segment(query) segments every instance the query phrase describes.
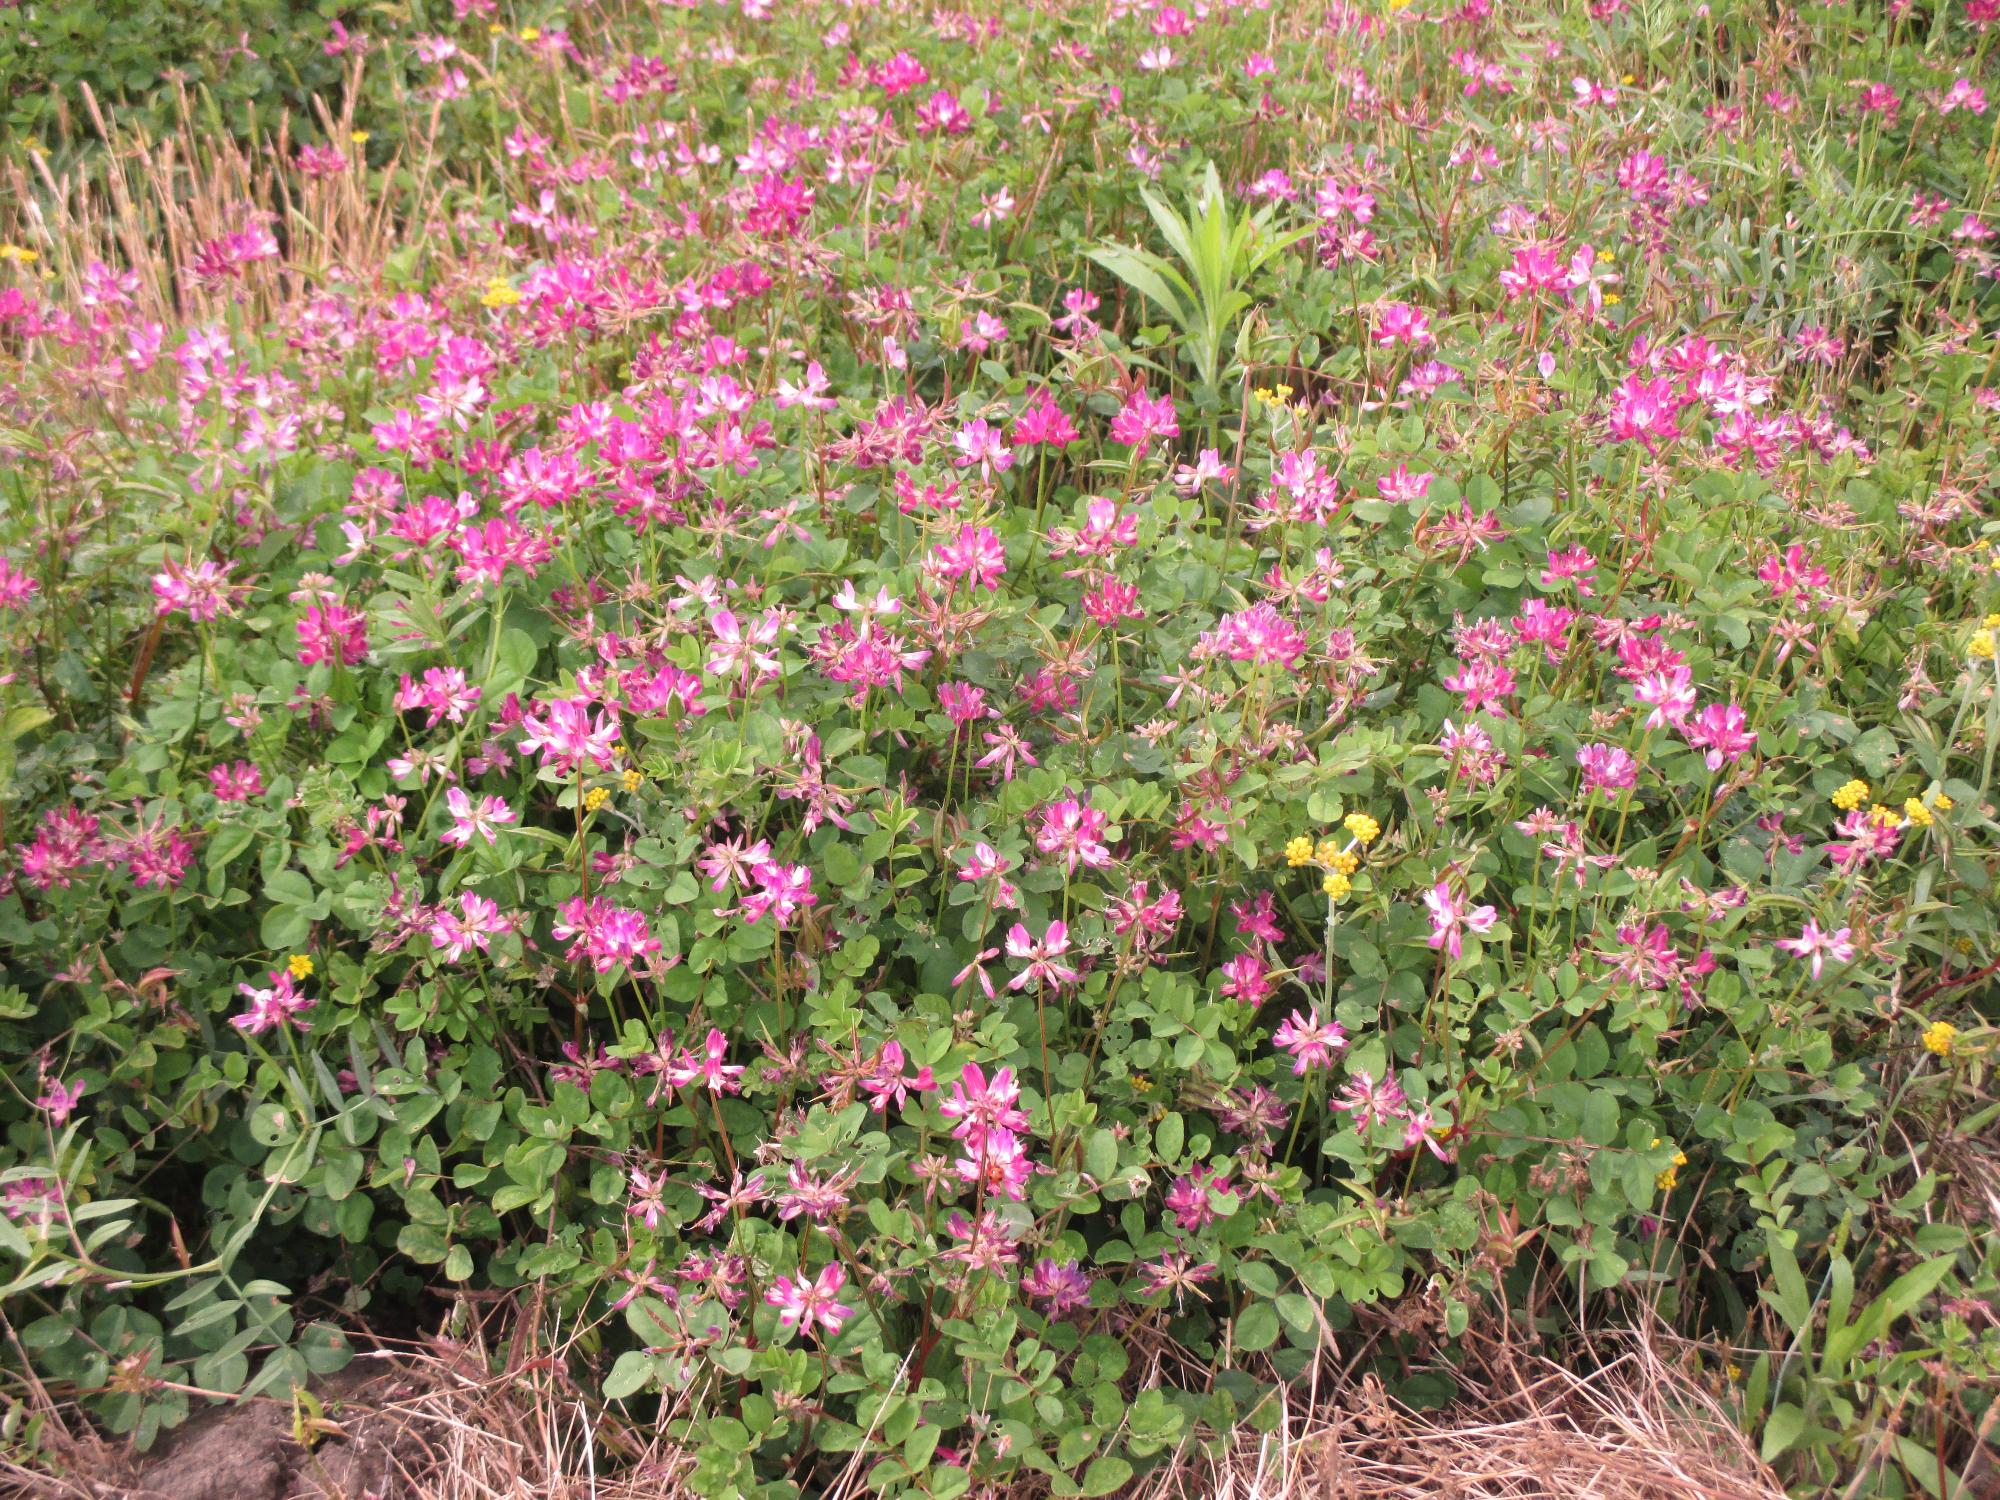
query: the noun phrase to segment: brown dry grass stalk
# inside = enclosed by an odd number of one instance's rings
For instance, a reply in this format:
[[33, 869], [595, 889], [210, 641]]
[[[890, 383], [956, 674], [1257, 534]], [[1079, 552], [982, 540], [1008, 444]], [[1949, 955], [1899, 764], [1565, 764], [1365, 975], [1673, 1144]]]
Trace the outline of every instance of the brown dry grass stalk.
[[1242, 1432], [1229, 1459], [1213, 1465], [1183, 1464], [1143, 1493], [1151, 1500], [1385, 1500], [1392, 1497], [1435, 1496], [1487, 1500], [1783, 1500], [1786, 1492], [1756, 1454], [1718, 1397], [1665, 1359], [1655, 1339], [1635, 1334], [1619, 1339], [1624, 1351], [1585, 1374], [1503, 1343], [1478, 1349], [1457, 1376], [1461, 1396], [1444, 1411], [1416, 1412], [1391, 1400], [1371, 1375], [1302, 1406], [1287, 1392], [1279, 1426], [1269, 1436]]
[[[1381, 1500], [1421, 1495], [1486, 1500], [1784, 1500], [1784, 1490], [1756, 1456], [1719, 1394], [1687, 1373], [1666, 1329], [1593, 1340], [1613, 1354], [1589, 1371], [1573, 1370], [1498, 1337], [1462, 1345], [1458, 1398], [1443, 1411], [1417, 1412], [1392, 1400], [1375, 1377], [1344, 1378], [1328, 1360], [1306, 1382], [1276, 1391], [1279, 1419], [1267, 1434], [1242, 1428], [1220, 1456], [1188, 1447], [1129, 1487], [1130, 1500]], [[342, 1495], [340, 1451], [368, 1453], [371, 1472], [391, 1477], [384, 1500], [680, 1500], [690, 1495], [691, 1456], [660, 1437], [665, 1422], [690, 1414], [671, 1403], [658, 1425], [638, 1427], [603, 1409], [577, 1374], [564, 1339], [523, 1338], [524, 1317], [505, 1328], [497, 1315], [454, 1340], [438, 1338], [365, 1356], [325, 1412], [338, 1428], [309, 1458], [294, 1447], [287, 1488], [233, 1500]], [[59, 1477], [0, 1462], [0, 1494], [61, 1500], [176, 1493], [149, 1488], [166, 1466], [124, 1463], [112, 1446], [78, 1433]], [[868, 1462], [858, 1459], [823, 1479], [825, 1500], [866, 1494]], [[290, 1404], [267, 1401], [246, 1416], [290, 1432]], [[1031, 1500], [1047, 1490], [1035, 1479], [993, 1500]]]
[[[317, 285], [333, 277], [361, 287], [373, 284], [389, 254], [437, 211], [433, 196], [401, 172], [401, 150], [379, 171], [363, 171], [362, 147], [354, 138], [354, 102], [360, 96], [362, 61], [353, 62], [337, 114], [320, 98], [312, 101], [323, 137], [348, 158], [348, 171], [312, 181], [291, 168], [295, 145], [289, 117], [281, 117], [273, 134], [243, 142], [203, 127], [184, 86], [176, 85], [177, 125], [157, 141], [133, 135], [105, 116], [87, 84], [78, 88], [98, 146], [59, 171], [39, 149], [0, 165], [0, 240], [20, 243], [40, 254], [57, 281], [74, 287], [91, 261], [140, 276], [136, 300], [143, 315], [173, 328], [236, 315], [260, 327], [297, 294], [299, 281]], [[254, 214], [268, 219], [287, 252], [279, 269], [258, 268], [243, 281], [207, 288], [190, 271], [201, 248], [246, 225]]]

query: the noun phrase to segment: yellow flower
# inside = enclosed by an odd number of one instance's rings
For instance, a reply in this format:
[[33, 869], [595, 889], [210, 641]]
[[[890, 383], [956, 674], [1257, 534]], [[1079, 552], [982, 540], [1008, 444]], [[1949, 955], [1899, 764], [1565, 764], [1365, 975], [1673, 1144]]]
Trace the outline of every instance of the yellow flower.
[[350, 132], [349, 138], [351, 143], [358, 145], [364, 145], [371, 139], [370, 132], [360, 129], [355, 129]]
[[1337, 872], [1330, 872], [1323, 878], [1322, 891], [1334, 902], [1343, 901], [1351, 892], [1351, 883], [1346, 876]]
[[1994, 632], [1989, 629], [1981, 629], [1973, 634], [1968, 644], [1967, 654], [1974, 659], [1989, 660], [1995, 657], [1995, 645]]
[[1933, 796], [1932, 805], [1936, 811], [1950, 811], [1955, 805], [1952, 799], [1941, 791]]
[[1341, 874], [1350, 876], [1359, 868], [1360, 858], [1350, 850], [1337, 853], [1328, 862], [1334, 870]]
[[1349, 814], [1344, 820], [1343, 826], [1356, 841], [1364, 845], [1373, 841], [1380, 834], [1380, 825], [1368, 814], [1357, 812]]
[[628, 768], [621, 774], [621, 785], [627, 793], [637, 792], [645, 780], [644, 773], [635, 768]]
[[13, 261], [24, 266], [32, 264], [39, 259], [38, 253], [25, 247], [11, 244], [0, 244], [0, 261]]
[[601, 786], [592, 788], [586, 792], [583, 800], [586, 811], [594, 813], [601, 809], [610, 799], [611, 793], [609, 789]]
[[1982, 623], [1985, 628], [1990, 629], [2000, 628], [2000, 612], [1988, 613], [1983, 619]]
[[1670, 1191], [1677, 1185], [1679, 1169], [1687, 1164], [1688, 1158], [1685, 1152], [1677, 1150], [1670, 1165], [1656, 1176], [1656, 1188], [1660, 1191]]
[[489, 35], [501, 35], [505, 33], [505, 28], [497, 22], [489, 23]]
[[1292, 838], [1285, 844], [1283, 852], [1289, 867], [1296, 868], [1312, 863], [1314, 846], [1311, 838], [1301, 835]]
[[515, 305], [523, 299], [521, 293], [506, 282], [504, 278], [494, 277], [488, 279], [485, 291], [481, 299], [483, 306], [495, 309]]
[[1934, 822], [1932, 811], [1917, 797], [1908, 797], [1903, 804], [1904, 814], [1913, 826], [1928, 827]]
[[1321, 864], [1331, 868], [1340, 852], [1339, 846], [1332, 840], [1323, 840], [1318, 845], [1315, 858]]
[[315, 967], [313, 959], [307, 954], [294, 954], [289, 957], [287, 966], [293, 979], [302, 980], [313, 974]]
[[537, 40], [541, 34], [538, 28], [528, 27], [522, 29], [519, 34], [519, 39], [525, 43], [531, 43]]
[[1953, 1024], [1940, 1020], [1929, 1023], [1922, 1036], [1923, 1044], [1928, 1051], [1941, 1057], [1950, 1056], [1958, 1031]]
[[1869, 822], [1879, 828], [1888, 828], [1897, 826], [1900, 822], [1900, 816], [1895, 810], [1878, 803], [1871, 806], [1869, 813]]
[[1832, 795], [1831, 800], [1834, 806], [1843, 811], [1853, 811], [1869, 798], [1870, 788], [1866, 781], [1858, 779], [1851, 779], [1836, 790]]

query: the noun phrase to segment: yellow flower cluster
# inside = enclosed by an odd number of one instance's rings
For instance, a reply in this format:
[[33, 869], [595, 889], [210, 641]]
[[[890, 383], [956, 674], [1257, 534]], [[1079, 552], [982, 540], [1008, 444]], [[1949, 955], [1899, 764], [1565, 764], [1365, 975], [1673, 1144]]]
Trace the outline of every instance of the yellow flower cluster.
[[587, 812], [594, 813], [601, 809], [610, 799], [611, 793], [608, 788], [600, 786], [592, 788], [584, 794], [583, 803]]
[[1377, 821], [1366, 813], [1348, 814], [1342, 825], [1350, 838], [1345, 848], [1335, 839], [1314, 840], [1305, 834], [1291, 837], [1282, 848], [1289, 868], [1315, 866], [1324, 871], [1320, 890], [1334, 902], [1342, 901], [1352, 893], [1352, 876], [1360, 869], [1361, 857], [1356, 851], [1379, 836], [1381, 829]]
[[1286, 405], [1293, 393], [1293, 388], [1286, 384], [1280, 384], [1275, 387], [1258, 387], [1252, 391], [1253, 399], [1260, 404], [1277, 407]]
[[312, 975], [315, 968], [314, 960], [307, 954], [292, 954], [288, 960], [287, 967], [293, 979], [302, 980]]
[[1949, 1022], [1938, 1020], [1927, 1024], [1922, 1037], [1923, 1044], [1928, 1051], [1940, 1057], [1949, 1057], [1958, 1033], [1957, 1028]]
[[504, 278], [494, 277], [487, 280], [486, 289], [481, 298], [482, 305], [494, 309], [511, 306], [519, 303], [522, 299], [522, 294], [508, 283]]
[[1968, 644], [1967, 653], [1970, 658], [1981, 660], [1992, 660], [1995, 656], [1995, 635], [1992, 629], [1982, 628], [1974, 633]]
[[644, 773], [635, 768], [627, 768], [621, 775], [621, 787], [628, 793], [636, 792], [643, 785], [645, 778]]
[[[1656, 1189], [1662, 1192], [1670, 1191], [1677, 1185], [1679, 1169], [1688, 1163], [1688, 1158], [1685, 1152], [1677, 1149], [1669, 1166], [1656, 1175]], [[1656, 1148], [1661, 1144], [1656, 1137], [1651, 1144]]]
[[1853, 811], [1870, 797], [1870, 788], [1868, 782], [1858, 779], [1851, 779], [1836, 790], [1832, 795], [1831, 800], [1834, 806], [1842, 811]]
[[1934, 821], [1934, 814], [1917, 796], [1905, 799], [1903, 806], [1904, 815], [1912, 825], [1919, 827], [1929, 827]]
[[7, 243], [0, 243], [0, 262], [12, 261], [24, 266], [31, 265], [39, 259], [38, 253], [25, 247]]

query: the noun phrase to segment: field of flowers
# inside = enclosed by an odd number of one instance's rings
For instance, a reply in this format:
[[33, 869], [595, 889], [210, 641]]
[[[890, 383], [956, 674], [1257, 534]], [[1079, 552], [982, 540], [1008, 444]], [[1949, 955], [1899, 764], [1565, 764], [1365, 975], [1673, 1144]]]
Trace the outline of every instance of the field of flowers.
[[1976, 1497], [2000, 1480], [1998, 873], [2000, 141], [1984, 89], [2000, 3], [1377, 3], [841, 5], [426, 2], [308, 22], [346, 80], [306, 114], [218, 135], [184, 89], [177, 131], [72, 102], [70, 134], [0, 146], [0, 1452], [59, 1477], [78, 1415], [143, 1449], [218, 1399], [295, 1396], [370, 1345], [506, 1310], [510, 1361], [552, 1363], [580, 1394], [608, 1473], [649, 1432], [660, 1483], [701, 1495], [1111, 1495], [1283, 1420], [1306, 1385], [1367, 1377], [1412, 1406], [1449, 1401], [1464, 1340], [1522, 1338], [1586, 1369], [1603, 1330], [1649, 1330], [1800, 1495]]

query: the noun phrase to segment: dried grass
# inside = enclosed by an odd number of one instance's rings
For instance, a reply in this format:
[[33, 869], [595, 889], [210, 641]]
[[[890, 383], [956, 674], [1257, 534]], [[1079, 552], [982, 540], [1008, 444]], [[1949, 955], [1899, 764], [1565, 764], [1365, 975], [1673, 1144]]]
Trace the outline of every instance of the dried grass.
[[1666, 1361], [1653, 1337], [1629, 1336], [1621, 1353], [1584, 1374], [1507, 1345], [1488, 1346], [1458, 1373], [1460, 1398], [1444, 1411], [1417, 1412], [1390, 1399], [1372, 1375], [1300, 1407], [1287, 1406], [1277, 1431], [1263, 1438], [1244, 1433], [1229, 1463], [1176, 1473], [1147, 1492], [1150, 1500], [1383, 1500], [1393, 1497], [1431, 1496], [1486, 1500], [1784, 1500], [1785, 1492], [1714, 1394]]
[[[1669, 1331], [1595, 1341], [1613, 1354], [1583, 1373], [1501, 1339], [1476, 1340], [1460, 1348], [1459, 1398], [1446, 1410], [1419, 1412], [1392, 1400], [1372, 1375], [1343, 1381], [1329, 1364], [1305, 1384], [1279, 1390], [1280, 1420], [1268, 1435], [1243, 1430], [1220, 1461], [1189, 1449], [1132, 1484], [1129, 1500], [1365, 1500], [1431, 1496], [1476, 1500], [1784, 1500], [1785, 1491], [1757, 1457], [1718, 1395], [1676, 1363]], [[307, 1458], [293, 1449], [288, 1480], [266, 1495], [238, 1494], [232, 1500], [320, 1497], [385, 1500], [680, 1500], [698, 1494], [687, 1482], [692, 1460], [663, 1441], [656, 1427], [637, 1428], [602, 1411], [572, 1379], [562, 1343], [519, 1340], [524, 1320], [492, 1345], [477, 1325], [465, 1337], [377, 1351], [325, 1414], [338, 1426]], [[153, 1487], [162, 1466], [105, 1467], [114, 1450], [99, 1443], [95, 1458], [61, 1479], [0, 1463], [0, 1495], [65, 1500], [176, 1493]], [[866, 1493], [866, 1465], [827, 1478], [827, 1497]], [[290, 1430], [289, 1404], [264, 1402], [260, 1420]], [[1029, 1500], [1047, 1490], [1038, 1482], [990, 1500]]]

